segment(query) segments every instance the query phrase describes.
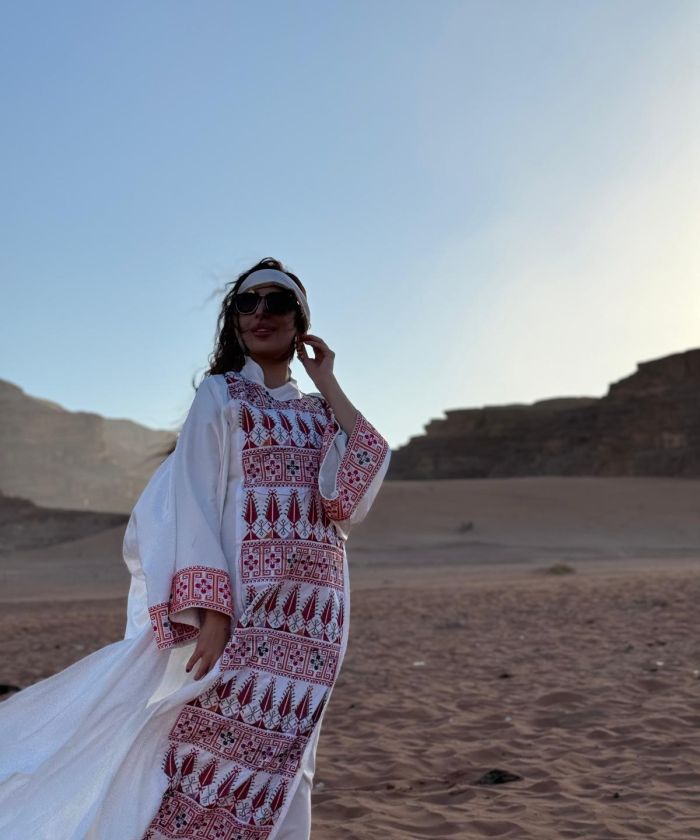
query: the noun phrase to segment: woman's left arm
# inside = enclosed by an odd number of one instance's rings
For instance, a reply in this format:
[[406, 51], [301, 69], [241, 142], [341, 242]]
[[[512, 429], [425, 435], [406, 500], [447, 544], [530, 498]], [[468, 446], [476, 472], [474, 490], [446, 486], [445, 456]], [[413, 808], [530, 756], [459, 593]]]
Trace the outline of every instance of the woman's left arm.
[[339, 384], [333, 373], [328, 376], [323, 378], [321, 383], [315, 383], [319, 389], [319, 391], [331, 408], [333, 413], [341, 428], [349, 438], [351, 435], [360, 413], [351, 402]]
[[[299, 357], [330, 409], [331, 416], [322, 440], [319, 479], [320, 496], [326, 513], [336, 524], [343, 537], [347, 538], [349, 527], [365, 518], [377, 494], [390, 464], [391, 450], [387, 441], [359, 410], [352, 403], [342, 389], [333, 372], [334, 353], [321, 338], [306, 334], [300, 344]], [[313, 360], [306, 353], [303, 342], [311, 344], [316, 352]]]

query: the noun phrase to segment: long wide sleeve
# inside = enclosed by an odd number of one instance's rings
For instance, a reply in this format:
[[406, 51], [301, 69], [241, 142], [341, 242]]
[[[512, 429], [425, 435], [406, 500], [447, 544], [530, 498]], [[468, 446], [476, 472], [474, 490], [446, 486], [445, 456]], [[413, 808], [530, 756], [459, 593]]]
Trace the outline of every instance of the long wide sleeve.
[[156, 472], [134, 507], [124, 540], [124, 555], [132, 573], [132, 587], [140, 587], [139, 576], [145, 583], [149, 613], [158, 648], [171, 648], [197, 637], [200, 625], [199, 608], [207, 608], [233, 616], [233, 601], [229, 567], [221, 543], [221, 517], [226, 484], [227, 424], [220, 394], [211, 377], [206, 377], [197, 390], [174, 450]]
[[391, 450], [387, 441], [359, 410], [349, 438], [328, 406], [330, 421], [325, 429], [321, 449], [321, 461], [319, 471], [319, 490], [325, 512], [334, 523], [337, 531], [343, 539], [347, 539], [351, 526], [363, 520], [371, 508], [387, 472], [391, 456]]

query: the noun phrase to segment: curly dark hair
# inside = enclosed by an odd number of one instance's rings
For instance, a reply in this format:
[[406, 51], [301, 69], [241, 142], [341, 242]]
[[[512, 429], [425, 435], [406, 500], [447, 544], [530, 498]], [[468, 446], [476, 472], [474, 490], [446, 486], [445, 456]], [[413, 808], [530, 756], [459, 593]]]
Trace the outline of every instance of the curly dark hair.
[[[238, 314], [233, 305], [233, 299], [243, 281], [253, 272], [262, 268], [272, 268], [283, 272], [289, 276], [306, 295], [306, 290], [299, 278], [285, 267], [279, 260], [267, 256], [242, 273], [234, 280], [230, 282], [231, 287], [223, 299], [217, 321], [215, 347], [208, 360], [209, 368], [205, 371], [204, 376], [224, 373], [231, 370], [240, 371], [245, 362], [245, 353], [237, 338]], [[309, 328], [309, 323], [301, 308], [297, 308], [295, 315], [295, 325], [298, 333], [306, 333]], [[173, 452], [177, 443], [177, 438], [164, 449], [158, 450], [153, 457], [162, 460]], [[293, 359], [297, 341], [293, 340], [289, 348], [289, 362]], [[195, 392], [199, 387], [192, 382]]]

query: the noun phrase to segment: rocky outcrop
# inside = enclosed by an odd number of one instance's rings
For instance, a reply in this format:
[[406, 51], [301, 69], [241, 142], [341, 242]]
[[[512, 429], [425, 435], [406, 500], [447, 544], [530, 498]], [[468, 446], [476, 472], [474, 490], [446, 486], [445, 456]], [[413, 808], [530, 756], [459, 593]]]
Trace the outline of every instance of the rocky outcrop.
[[128, 512], [150, 476], [163, 458], [158, 453], [176, 440], [173, 433], [148, 428], [129, 420], [105, 418], [93, 412], [69, 411], [54, 402], [29, 395], [11, 382], [0, 380], [0, 491], [47, 507], [110, 512]]
[[393, 452], [387, 479], [426, 479], [547, 475], [615, 475], [700, 477], [700, 348], [637, 364], [637, 372], [611, 385], [604, 397], [565, 397], [528, 403], [446, 411], [446, 417], [428, 422], [423, 435], [415, 436]]

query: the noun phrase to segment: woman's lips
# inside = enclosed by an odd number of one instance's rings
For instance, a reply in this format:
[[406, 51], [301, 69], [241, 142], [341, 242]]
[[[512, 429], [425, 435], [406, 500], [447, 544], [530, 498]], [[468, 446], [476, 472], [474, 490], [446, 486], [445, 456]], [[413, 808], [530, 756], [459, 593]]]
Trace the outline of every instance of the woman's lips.
[[254, 335], [261, 336], [265, 336], [270, 335], [273, 331], [272, 329], [262, 328], [257, 329], [250, 330]]

